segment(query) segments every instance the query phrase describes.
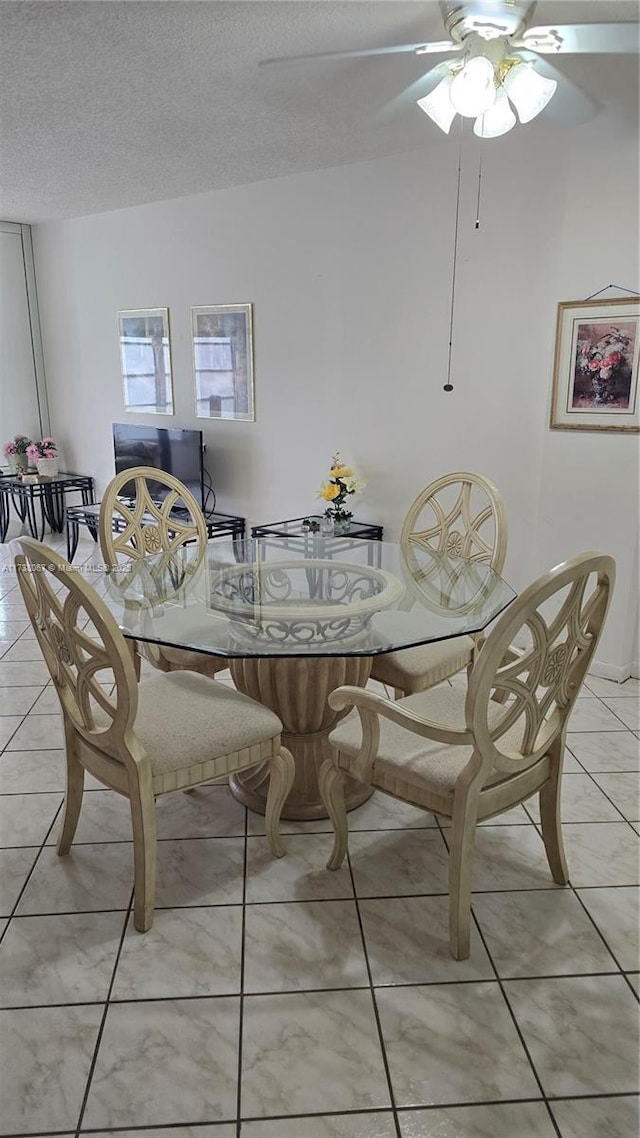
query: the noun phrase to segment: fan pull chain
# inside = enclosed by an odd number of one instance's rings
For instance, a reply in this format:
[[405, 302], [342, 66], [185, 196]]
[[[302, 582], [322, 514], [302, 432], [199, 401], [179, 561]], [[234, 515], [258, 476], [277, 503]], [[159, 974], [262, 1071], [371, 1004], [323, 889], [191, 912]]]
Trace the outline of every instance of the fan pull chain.
[[453, 334], [455, 295], [459, 221], [462, 161], [463, 119], [460, 117], [460, 136], [458, 162], [456, 205], [454, 235], [454, 244], [451, 291], [450, 317], [447, 374], [447, 379], [443, 387], [444, 392], [453, 392], [453, 385], [451, 381]]
[[480, 212], [481, 192], [482, 170], [482, 146], [480, 150], [479, 166], [478, 171], [478, 187], [477, 192], [476, 213], [475, 228], [477, 231], [480, 227]]

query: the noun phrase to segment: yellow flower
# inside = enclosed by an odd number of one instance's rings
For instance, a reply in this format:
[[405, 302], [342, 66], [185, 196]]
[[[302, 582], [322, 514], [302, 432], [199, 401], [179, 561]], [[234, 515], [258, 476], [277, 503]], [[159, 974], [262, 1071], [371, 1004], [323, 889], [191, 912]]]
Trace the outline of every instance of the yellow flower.
[[317, 492], [317, 496], [327, 501], [331, 501], [338, 497], [341, 489], [333, 482], [326, 483], [322, 482], [320, 490]]
[[330, 472], [331, 476], [334, 478], [345, 478], [352, 477], [354, 473], [353, 469], [339, 463], [337, 466], [332, 466]]

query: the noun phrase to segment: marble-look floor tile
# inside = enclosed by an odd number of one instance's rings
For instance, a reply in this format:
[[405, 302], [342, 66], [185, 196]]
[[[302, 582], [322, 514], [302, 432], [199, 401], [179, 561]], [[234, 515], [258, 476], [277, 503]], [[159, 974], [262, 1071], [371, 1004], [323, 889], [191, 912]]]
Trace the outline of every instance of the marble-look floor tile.
[[558, 1138], [547, 1109], [543, 1102], [525, 1102], [454, 1107], [425, 1111], [401, 1112], [399, 1118], [402, 1138]]
[[[587, 773], [566, 775], [562, 780], [561, 799], [561, 817], [563, 822], [596, 822], [621, 821], [620, 813]], [[534, 821], [540, 822], [539, 795], [534, 795], [527, 801], [527, 809]]]
[[576, 888], [583, 887], [617, 885], [631, 885], [640, 883], [639, 845], [637, 837], [626, 822], [615, 823], [563, 824], [563, 837], [571, 884]]
[[551, 875], [541, 837], [533, 826], [485, 826], [476, 829], [472, 866], [472, 889], [478, 891], [513, 890], [542, 888], [557, 889]]
[[52, 684], [46, 687], [33, 706], [32, 710], [32, 714], [53, 714], [58, 715], [60, 712], [60, 702], [56, 691]]
[[3, 715], [0, 719], [0, 750], [8, 745], [9, 742], [18, 730], [23, 720], [23, 715]]
[[156, 908], [237, 904], [242, 903], [244, 855], [244, 838], [215, 838], [158, 842], [157, 854]]
[[3, 1067], [3, 1108], [0, 1117], [0, 1134], [26, 1133], [30, 1134], [75, 1130], [77, 1123], [103, 1009], [96, 1005], [61, 1008], [37, 1008], [0, 1011]]
[[637, 1092], [639, 1081], [637, 1057], [638, 1041], [638, 1022], [637, 1003], [622, 976], [616, 975], [505, 981], [505, 989], [545, 1093], [554, 1096]]
[[[491, 826], [504, 825], [508, 826], [519, 825], [531, 825], [532, 821], [521, 804], [516, 807], [494, 816], [479, 823], [482, 826]], [[440, 819], [441, 826], [445, 829], [451, 829], [451, 819], [443, 815]]]
[[351, 881], [346, 861], [340, 869], [334, 872], [325, 869], [332, 849], [332, 839], [325, 833], [287, 836], [287, 855], [279, 860], [272, 857], [265, 839], [257, 837], [247, 839], [247, 866], [246, 899], [247, 903], [274, 901], [342, 899], [353, 896]]
[[31, 712], [24, 720], [7, 745], [7, 750], [50, 749], [60, 749], [64, 747], [64, 736], [61, 713], [57, 713], [53, 715], [35, 715]]
[[154, 1126], [231, 1120], [235, 1117], [238, 1062], [239, 999], [234, 996], [110, 1005], [99, 1049], [83, 1123], [85, 1128]]
[[354, 990], [253, 996], [245, 996], [243, 1025], [242, 1114], [250, 1117], [323, 1112], [329, 1103], [335, 1112], [390, 1106], [390, 1101], [370, 991]]
[[536, 976], [585, 973], [616, 970], [615, 962], [573, 892], [568, 889], [556, 890], [528, 890], [521, 892], [480, 893], [474, 896], [473, 909], [499, 977]]
[[37, 792], [54, 792], [65, 793], [65, 769], [64, 750], [30, 750], [28, 751], [5, 751], [0, 757], [0, 794], [13, 794]]
[[0, 849], [0, 915], [8, 917], [11, 913], [30, 870], [39, 852], [39, 847]]
[[628, 982], [637, 996], [640, 996], [640, 973], [636, 972], [626, 973], [625, 976]]
[[[434, 815], [411, 804], [400, 801], [380, 792], [375, 792], [372, 797], [356, 809], [348, 812], [348, 823], [350, 831], [387, 829], [432, 828], [438, 826]], [[283, 833], [333, 832], [331, 821], [327, 818], [307, 822], [282, 819], [281, 828]], [[249, 811], [249, 834], [264, 834], [264, 817]]]
[[620, 1096], [552, 1102], [551, 1108], [563, 1138], [632, 1138], [640, 1132], [639, 1099], [635, 1096]]
[[392, 1113], [384, 1111], [377, 1113], [363, 1113], [348, 1115], [315, 1116], [311, 1118], [298, 1117], [294, 1119], [283, 1119], [246, 1122], [242, 1122], [242, 1138], [397, 1138]]
[[352, 900], [285, 903], [246, 906], [244, 992], [264, 992], [324, 988], [356, 987], [368, 984], [368, 977], [355, 905]]
[[[86, 844], [132, 841], [132, 825], [129, 799], [113, 791], [105, 790], [99, 794], [85, 793], [74, 839], [74, 846]], [[55, 845], [63, 821], [60, 817], [46, 843]]]
[[[43, 657], [42, 651], [38, 642], [34, 639], [19, 639], [2, 655], [2, 662], [42, 661]], [[27, 625], [25, 622], [22, 631], [26, 629]]]
[[32, 686], [37, 685], [44, 686], [50, 680], [50, 674], [45, 662], [41, 659], [37, 661], [9, 662], [0, 661], [0, 687], [15, 686]]
[[382, 1030], [396, 1102], [399, 1107], [539, 1097], [539, 1090], [498, 984], [493, 982], [378, 989], [376, 995]]
[[[143, 1131], [137, 1130], [117, 1130], [117, 1138], [236, 1138], [237, 1130], [235, 1123], [216, 1123], [209, 1125], [185, 1126], [175, 1126], [159, 1129], [147, 1128]], [[115, 1138], [114, 1131], [91, 1131], [91, 1138]], [[81, 1130], [81, 1135], [87, 1132]]]
[[580, 889], [578, 895], [617, 959], [623, 970], [632, 970], [639, 967], [640, 945], [640, 890], [635, 887]]
[[613, 731], [625, 730], [626, 725], [598, 698], [588, 698], [577, 701], [569, 717], [568, 728], [570, 732]]
[[13, 919], [0, 947], [0, 1000], [5, 1007], [92, 1002], [106, 999], [122, 932], [123, 913], [84, 913], [51, 916], [17, 917]]
[[617, 715], [628, 728], [635, 731], [640, 730], [640, 699], [634, 695], [634, 696], [606, 699], [603, 701], [607, 707]]
[[240, 991], [242, 947], [242, 911], [240, 906], [217, 906], [208, 908], [161, 909], [155, 912], [153, 927], [143, 935], [135, 930], [130, 919], [123, 944], [111, 999], [116, 1000], [137, 1000], [235, 994]]
[[0, 655], [9, 650], [15, 641], [25, 630], [28, 626], [28, 621], [8, 619], [4, 620], [0, 619]]
[[197, 838], [243, 836], [245, 832], [245, 821], [246, 809], [233, 796], [227, 786], [201, 786], [187, 794], [179, 792], [161, 796], [157, 801], [157, 831], [159, 839]]
[[493, 978], [494, 972], [476, 929], [472, 922], [470, 958], [463, 961], [455, 961], [450, 953], [448, 926], [448, 896], [427, 897], [406, 896], [391, 898], [361, 900], [359, 907], [364, 930], [366, 947], [374, 985], [378, 986], [463, 980], [476, 980]]
[[360, 897], [445, 893], [448, 888], [448, 856], [444, 840], [438, 830], [382, 831], [350, 834], [349, 842], [350, 857], [356, 893]]
[[615, 771], [629, 771], [640, 770], [640, 741], [630, 732], [595, 732], [589, 733], [567, 734], [567, 745], [586, 770], [592, 773]]
[[43, 849], [17, 909], [19, 915], [84, 912], [125, 909], [129, 903], [133, 888], [133, 843], [72, 846], [70, 853], [60, 858], [51, 847]]
[[640, 772], [614, 772], [593, 775], [595, 781], [612, 801], [626, 819], [632, 821], [640, 821]]
[[32, 708], [44, 688], [40, 685], [17, 688], [0, 688], [0, 716], [23, 716]]
[[623, 685], [615, 681], [588, 674], [585, 680], [585, 686], [593, 695], [604, 698], [628, 695], [634, 691], [633, 685], [639, 681], [627, 680]]
[[38, 845], [43, 842], [61, 804], [63, 795], [52, 793], [32, 793], [4, 795], [0, 796], [0, 843], [5, 847]]

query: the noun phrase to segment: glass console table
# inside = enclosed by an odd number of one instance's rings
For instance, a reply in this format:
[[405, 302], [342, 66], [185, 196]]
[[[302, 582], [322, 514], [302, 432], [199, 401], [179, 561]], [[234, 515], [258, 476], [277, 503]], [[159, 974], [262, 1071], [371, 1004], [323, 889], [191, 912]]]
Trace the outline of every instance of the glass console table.
[[3, 475], [0, 479], [0, 541], [4, 542], [9, 526], [11, 504], [22, 524], [27, 524], [32, 537], [42, 541], [47, 524], [53, 532], [61, 533], [64, 527], [66, 497], [73, 493], [80, 493], [84, 509], [94, 502], [94, 485], [92, 477], [62, 472], [51, 478], [39, 477], [37, 481], [26, 481], [13, 475]]
[[[484, 563], [473, 562], [417, 546], [406, 554], [400, 545], [378, 541], [372, 565], [366, 541], [326, 538], [322, 558], [300, 544], [295, 550], [287, 538], [245, 540], [240, 563], [233, 543], [224, 541], [186, 548], [129, 563], [115, 570], [91, 572], [91, 579], [127, 636], [139, 641], [182, 648], [227, 658], [236, 688], [274, 710], [283, 723], [282, 742], [296, 758], [296, 777], [282, 816], [300, 820], [327, 817], [319, 795], [317, 773], [330, 751], [328, 735], [343, 714], [330, 709], [327, 696], [340, 684], [367, 685], [374, 655], [483, 630], [513, 599], [516, 593]], [[235, 796], [251, 809], [265, 813], [267, 771], [261, 765], [233, 776], [230, 785]], [[372, 789], [348, 781], [345, 796], [348, 810], [367, 799]]]
[[[98, 529], [100, 510], [100, 502], [67, 507], [66, 516], [67, 560], [71, 562], [77, 550], [80, 526], [87, 526], [94, 541], [98, 541]], [[237, 544], [245, 536], [245, 521], [243, 517], [214, 512], [204, 515], [209, 540], [215, 537], [229, 537]], [[124, 528], [124, 519], [118, 515], [114, 515], [113, 523], [116, 533]]]
[[350, 550], [353, 539], [368, 542], [369, 564], [380, 564], [378, 556], [379, 545], [383, 537], [383, 526], [351, 520], [349, 528], [339, 535], [323, 533], [321, 527], [323, 517], [316, 515], [305, 518], [298, 518], [253, 526], [251, 530], [251, 538], [266, 544], [276, 539], [274, 544], [280, 547], [299, 551], [309, 555], [321, 557], [327, 556], [334, 557]]

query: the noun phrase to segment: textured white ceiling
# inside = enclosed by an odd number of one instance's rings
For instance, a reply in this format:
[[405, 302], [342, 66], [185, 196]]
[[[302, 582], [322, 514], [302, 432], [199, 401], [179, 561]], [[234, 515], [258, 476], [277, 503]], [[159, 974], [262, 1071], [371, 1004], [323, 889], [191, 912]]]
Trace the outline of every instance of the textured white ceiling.
[[[29, 222], [81, 215], [393, 154], [408, 149], [452, 145], [410, 100], [381, 122], [375, 114], [441, 57], [423, 59], [408, 55], [259, 67], [259, 62], [275, 56], [377, 46], [443, 38], [442, 16], [436, 0], [221, 0], [71, 0], [4, 0], [0, 5], [0, 218]], [[595, 100], [596, 106], [631, 123], [638, 117], [638, 57], [632, 56], [564, 57], [554, 62]], [[540, 0], [535, 23], [638, 19], [637, 0]], [[522, 129], [555, 131], [575, 129], [548, 116]], [[561, 91], [553, 101], [562, 114]]]

